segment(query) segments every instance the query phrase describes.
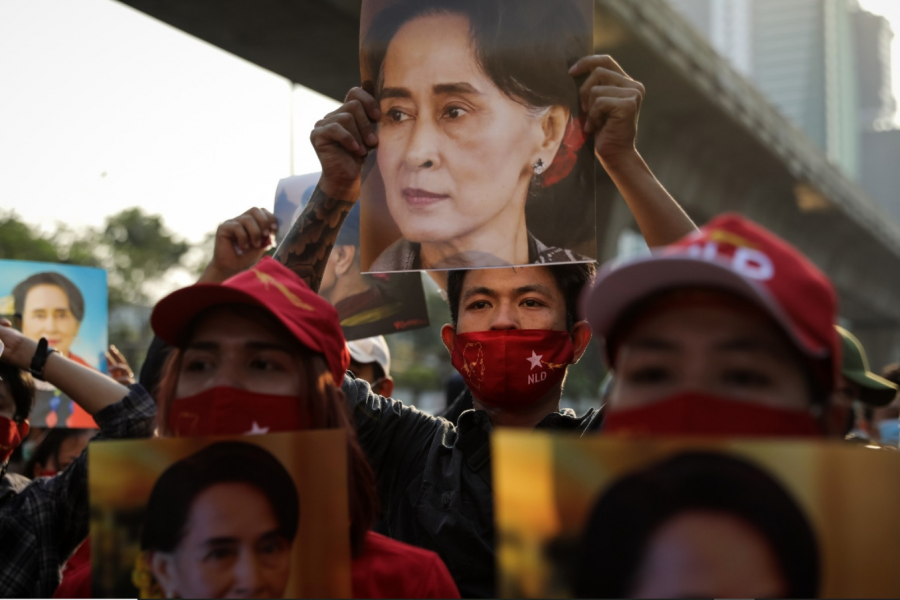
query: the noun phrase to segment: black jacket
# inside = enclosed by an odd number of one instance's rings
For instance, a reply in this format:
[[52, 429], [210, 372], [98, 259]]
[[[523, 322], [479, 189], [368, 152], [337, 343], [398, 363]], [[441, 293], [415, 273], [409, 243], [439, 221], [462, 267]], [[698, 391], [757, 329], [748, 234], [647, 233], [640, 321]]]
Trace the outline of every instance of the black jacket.
[[[352, 378], [348, 373], [342, 386], [356, 423], [359, 440], [375, 472], [383, 511], [381, 527], [384, 533], [398, 540], [437, 552], [447, 565], [463, 597], [496, 597], [493, 494], [491, 475], [489, 434], [493, 428], [486, 412], [477, 410], [462, 412], [457, 426], [442, 418], [429, 415], [395, 400], [374, 395], [366, 381]], [[536, 428], [583, 433], [597, 428], [594, 409], [579, 419], [571, 410], [549, 414]]]

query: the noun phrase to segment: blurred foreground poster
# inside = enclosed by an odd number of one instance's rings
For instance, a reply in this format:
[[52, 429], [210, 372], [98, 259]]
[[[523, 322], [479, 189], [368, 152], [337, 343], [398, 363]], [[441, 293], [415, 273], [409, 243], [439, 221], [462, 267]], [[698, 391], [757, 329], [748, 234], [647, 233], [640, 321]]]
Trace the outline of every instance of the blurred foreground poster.
[[900, 598], [900, 513], [900, 452], [829, 442], [698, 440], [603, 440], [500, 431], [493, 437], [494, 483], [496, 498], [498, 583], [501, 597], [583, 597], [616, 598], [639, 597], [831, 597]]
[[[108, 306], [107, 272], [102, 269], [59, 264], [11, 260], [0, 260], [0, 317], [7, 318], [27, 337], [36, 341], [46, 337], [50, 346], [64, 356], [87, 367], [106, 372], [105, 352], [107, 348]], [[93, 418], [48, 382], [36, 381], [37, 390], [34, 408], [30, 419], [33, 427], [96, 428]]]
[[[348, 341], [428, 327], [429, 321], [421, 273], [362, 274], [360, 266], [360, 205], [356, 204], [347, 217], [338, 235], [325, 269], [318, 293], [337, 309], [345, 337]], [[282, 179], [276, 191], [275, 214], [279, 221], [279, 244], [288, 231], [299, 216], [312, 194], [321, 174], [314, 173]]]
[[350, 597], [351, 592], [346, 440], [344, 431], [328, 430], [297, 433], [94, 442], [89, 448], [93, 596], [97, 597], [184, 598], [242, 597], [246, 596], [276, 598]]

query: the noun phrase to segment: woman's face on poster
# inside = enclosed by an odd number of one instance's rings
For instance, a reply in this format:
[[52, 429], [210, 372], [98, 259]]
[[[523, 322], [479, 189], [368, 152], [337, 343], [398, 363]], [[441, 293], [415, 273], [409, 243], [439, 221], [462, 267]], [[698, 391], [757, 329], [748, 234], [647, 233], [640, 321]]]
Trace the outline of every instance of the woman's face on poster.
[[257, 488], [246, 483], [228, 482], [214, 485], [197, 496], [191, 508], [183, 538], [172, 554], [156, 553], [152, 561], [154, 575], [167, 594], [183, 598], [279, 598], [284, 596], [290, 575], [292, 541], [285, 540], [279, 531], [279, 525], [269, 499]]
[[550, 110], [537, 111], [507, 97], [479, 67], [470, 34], [469, 20], [461, 15], [442, 14], [416, 18], [405, 24], [390, 42], [383, 67], [383, 84], [380, 99], [382, 114], [379, 133], [378, 164], [385, 185], [387, 205], [404, 238], [414, 242], [443, 242], [464, 237], [497, 220], [524, 227], [524, 205], [536, 161], [540, 158], [549, 166], [560, 143], [547, 143], [546, 120]]
[[25, 298], [22, 316], [22, 334], [33, 340], [47, 338], [49, 345], [67, 356], [80, 328], [80, 323], [74, 316], [70, 308], [70, 301], [64, 290], [56, 285], [46, 284], [33, 286], [28, 292]]
[[766, 539], [758, 531], [738, 517], [721, 512], [698, 510], [679, 514], [663, 524], [650, 540], [630, 596], [641, 598], [683, 598], [696, 597], [725, 598], [740, 597], [767, 598], [784, 597], [787, 590], [776, 559]]

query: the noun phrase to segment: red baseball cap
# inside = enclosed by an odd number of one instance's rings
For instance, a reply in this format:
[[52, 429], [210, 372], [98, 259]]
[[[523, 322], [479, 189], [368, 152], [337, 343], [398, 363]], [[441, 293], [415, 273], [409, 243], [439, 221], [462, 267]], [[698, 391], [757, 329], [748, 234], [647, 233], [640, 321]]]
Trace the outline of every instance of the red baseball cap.
[[[594, 284], [582, 297], [582, 309], [595, 333], [606, 339], [625, 312], [637, 302], [658, 292], [685, 287], [707, 287], [727, 290], [754, 303], [775, 320], [803, 354], [815, 360], [830, 359], [831, 375], [826, 383], [832, 387], [841, 371], [841, 342], [834, 328], [837, 315], [837, 297], [830, 280], [798, 250], [766, 229], [737, 214], [725, 214], [714, 219], [705, 226], [651, 256], [629, 261], [608, 263], [600, 272]], [[612, 365], [612, 350], [607, 343], [607, 358]]]
[[301, 344], [324, 356], [336, 383], [340, 385], [349, 366], [350, 356], [336, 311], [329, 303], [314, 292], [294, 273], [272, 258], [266, 256], [253, 268], [237, 275], [220, 284], [196, 284], [173, 292], [156, 304], [151, 316], [151, 325], [157, 336], [172, 346], [179, 347], [185, 343], [184, 335], [193, 319], [208, 308], [228, 304], [245, 304], [265, 309], [281, 322]]

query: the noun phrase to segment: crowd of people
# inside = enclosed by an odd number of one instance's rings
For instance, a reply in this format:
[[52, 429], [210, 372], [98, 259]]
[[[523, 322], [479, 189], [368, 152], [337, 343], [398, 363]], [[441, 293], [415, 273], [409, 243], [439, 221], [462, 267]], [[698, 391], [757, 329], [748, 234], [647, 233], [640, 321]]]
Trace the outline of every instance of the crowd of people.
[[[342, 223], [359, 198], [364, 157], [380, 144], [376, 124], [388, 119], [372, 87], [350, 89], [343, 105], [318, 122], [310, 137], [322, 166], [321, 182], [274, 256], [265, 256], [278, 223], [266, 209], [254, 208], [218, 227], [213, 259], [197, 284], [171, 293], [155, 306], [150, 322], [156, 335], [137, 383], [125, 371], [117, 380], [86, 366], [66, 350], [24, 335], [7, 321], [0, 323], [0, 593], [7, 597], [91, 597], [87, 436], [51, 431], [33, 449], [25, 476], [7, 471], [10, 456], [28, 436], [35, 379], [47, 381], [70, 397], [100, 428], [93, 440], [242, 434], [260, 427], [270, 432], [336, 429], [346, 431], [353, 597], [494, 597], [496, 545], [490, 438], [494, 428], [508, 427], [603, 437], [689, 435], [853, 440], [897, 446], [897, 367], [882, 377], [872, 373], [859, 340], [838, 325], [838, 297], [826, 274], [784, 240], [740, 215], [723, 215], [698, 228], [650, 172], [634, 146], [644, 89], [609, 56], [586, 56], [569, 72], [581, 82], [574, 106], [582, 109], [597, 159], [616, 184], [654, 254], [597, 268], [590, 262], [451, 271], [439, 278], [452, 314], [440, 336], [465, 386], [446, 416], [432, 416], [393, 397], [389, 350], [383, 338], [345, 342], [337, 311], [318, 293]], [[241, 481], [261, 491], [274, 518], [273, 554], [291, 547], [297, 530], [296, 491], [279, 465], [238, 442], [217, 445], [170, 468], [156, 484], [143, 537], [148, 597], [272, 597], [284, 592], [284, 568], [235, 570], [214, 579], [173, 560], [196, 526], [187, 512], [151, 526], [176, 494], [190, 504], [203, 493]], [[596, 505], [586, 536], [571, 589], [583, 596], [814, 596], [819, 588], [818, 564], [805, 555], [803, 519], [765, 530], [778, 556], [791, 565], [763, 576], [703, 577], [687, 584], [677, 577], [647, 577], [656, 567], [650, 558], [640, 577], [616, 567], [625, 555], [649, 553], [618, 526], [614, 513], [648, 530], [678, 515], [643, 512], [628, 498], [654, 493], [653, 481], [685, 466], [675, 462], [612, 489]], [[604, 363], [588, 366], [613, 373], [602, 403], [581, 416], [559, 406], [568, 366], [579, 362], [592, 339], [602, 344]], [[781, 491], [753, 473], [736, 484], [722, 474], [716, 459], [699, 457], [689, 467], [733, 495], [761, 497], [753, 516], [786, 499]], [[412, 177], [438, 167], [445, 158], [424, 139], [402, 159]], [[508, 98], [525, 92], [506, 89], [521, 82], [493, 81]], [[78, 321], [78, 301], [69, 295], [68, 312]]]

